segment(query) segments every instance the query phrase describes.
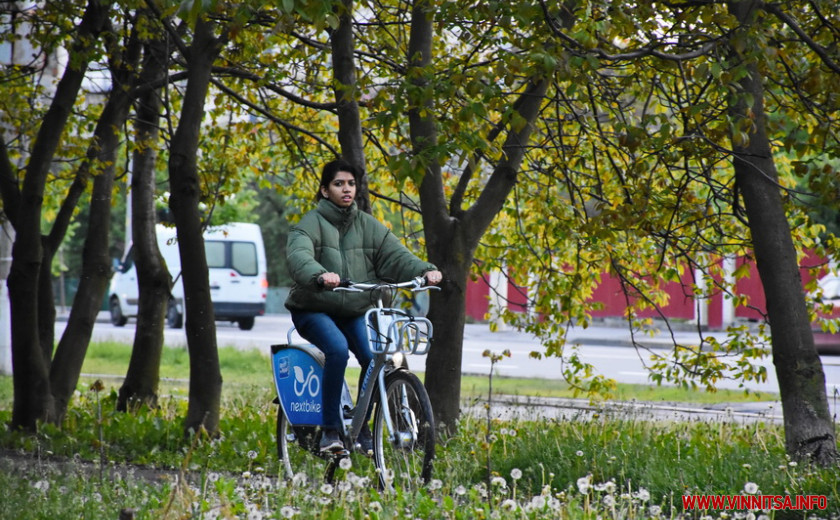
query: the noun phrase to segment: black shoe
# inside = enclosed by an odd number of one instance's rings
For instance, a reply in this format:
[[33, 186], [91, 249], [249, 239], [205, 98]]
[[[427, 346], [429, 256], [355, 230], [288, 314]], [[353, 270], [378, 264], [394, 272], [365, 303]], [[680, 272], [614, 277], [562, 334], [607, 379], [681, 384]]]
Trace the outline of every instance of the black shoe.
[[369, 428], [367, 424], [365, 424], [359, 434], [357, 439], [357, 443], [359, 446], [359, 451], [363, 454], [367, 456], [371, 456], [373, 451], [373, 440], [372, 435]]
[[337, 430], [324, 430], [319, 445], [319, 450], [322, 452], [335, 452], [344, 450], [344, 445]]

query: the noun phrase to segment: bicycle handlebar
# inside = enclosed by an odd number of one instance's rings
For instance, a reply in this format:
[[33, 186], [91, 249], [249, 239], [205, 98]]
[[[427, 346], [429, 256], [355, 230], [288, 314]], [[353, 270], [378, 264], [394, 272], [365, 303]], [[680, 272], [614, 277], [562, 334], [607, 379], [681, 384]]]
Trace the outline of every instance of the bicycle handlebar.
[[440, 287], [436, 286], [426, 285], [426, 279], [421, 276], [409, 281], [394, 283], [383, 282], [373, 283], [359, 283], [348, 280], [342, 280], [339, 286], [331, 290], [335, 291], [356, 292], [370, 291], [382, 288], [409, 288], [413, 292], [433, 290], [440, 290]]

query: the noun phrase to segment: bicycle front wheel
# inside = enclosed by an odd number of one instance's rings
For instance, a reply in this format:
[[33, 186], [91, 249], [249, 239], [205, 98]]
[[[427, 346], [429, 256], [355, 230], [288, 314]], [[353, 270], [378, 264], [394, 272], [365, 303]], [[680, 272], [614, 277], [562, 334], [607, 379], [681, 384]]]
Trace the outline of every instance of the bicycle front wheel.
[[374, 418], [374, 460], [379, 474], [381, 486], [386, 489], [397, 487], [408, 489], [419, 487], [430, 479], [435, 451], [435, 430], [433, 413], [428, 395], [423, 385], [415, 375], [405, 370], [398, 370], [386, 376], [385, 389], [387, 395], [379, 397], [387, 402], [387, 416], [385, 407], [381, 401], [377, 402]]

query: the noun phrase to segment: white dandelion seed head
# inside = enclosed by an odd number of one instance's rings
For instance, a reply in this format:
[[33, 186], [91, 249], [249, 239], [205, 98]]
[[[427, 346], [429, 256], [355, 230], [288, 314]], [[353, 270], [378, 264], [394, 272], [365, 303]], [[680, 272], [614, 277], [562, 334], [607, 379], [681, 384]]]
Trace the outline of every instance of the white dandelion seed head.
[[244, 471], [241, 476], [244, 479], [250, 479], [252, 475], [250, 471]]
[[283, 519], [284, 518], [292, 518], [298, 514], [298, 512], [294, 507], [290, 506], [284, 506], [280, 509], [280, 513]]
[[583, 457], [584, 456], [584, 452], [581, 450], [577, 450], [575, 454], [579, 457]]
[[465, 487], [463, 485], [459, 485], [454, 490], [456, 495], [461, 496], [465, 495], [467, 491]]
[[578, 489], [581, 494], [587, 494], [589, 491], [591, 486], [590, 483], [590, 476], [585, 476], [587, 477], [582, 477], [577, 480], [576, 484]]
[[33, 482], [33, 487], [38, 490], [44, 492], [48, 491], [50, 487], [50, 482], [47, 480], [40, 480], [34, 483]]
[[751, 469], [751, 464], [747, 463], [745, 463], [741, 466], [745, 469]]
[[428, 488], [432, 491], [441, 489], [443, 486], [442, 480], [438, 479], [432, 479], [429, 484]]
[[337, 486], [338, 491], [342, 493], [346, 493], [352, 489], [352, 484], [345, 480], [338, 483]]
[[644, 488], [639, 488], [639, 489], [635, 494], [635, 498], [636, 498], [641, 501], [644, 502], [648, 501], [650, 499], [650, 495], [649, 491]]
[[343, 470], [349, 470], [352, 466], [352, 462], [350, 458], [349, 457], [345, 457], [341, 459], [339, 463], [339, 467]]
[[789, 463], [788, 461], [788, 466], [793, 467], [797, 467], [798, 465], [799, 464], [795, 461], [790, 461]]
[[507, 484], [505, 479], [504, 478], [500, 476], [496, 476], [491, 479], [491, 485], [495, 487], [499, 487], [502, 488], [506, 487]]
[[544, 508], [547, 502], [545, 496], [541, 495], [536, 495], [530, 500], [530, 505], [535, 509], [540, 510]]
[[661, 515], [662, 511], [661, 507], [658, 505], [651, 505], [649, 508], [649, 514], [653, 517], [658, 517]]
[[603, 496], [602, 501], [602, 502], [606, 507], [610, 508], [614, 506], [615, 504], [615, 500], [614, 496], [608, 494], [608, 495]]
[[757, 493], [759, 488], [757, 484], [753, 482], [747, 482], [744, 487], [744, 492], [747, 494], [753, 495]]
[[518, 468], [513, 468], [510, 474], [512, 479], [514, 480], [518, 480], [522, 478], [522, 471]]
[[326, 483], [325, 483], [320, 486], [320, 490], [322, 494], [327, 495], [328, 495], [332, 494], [334, 489], [332, 484]]
[[292, 479], [292, 483], [294, 487], [300, 487], [306, 484], [308, 479], [305, 473], [299, 472], [294, 475]]
[[503, 510], [508, 511], [516, 511], [518, 507], [518, 506], [515, 500], [511, 499], [507, 499], [502, 502], [501, 507]]
[[387, 482], [393, 482], [395, 475], [394, 471], [391, 469], [386, 469], [382, 474], [383, 479]]
[[382, 507], [381, 503], [377, 501], [373, 501], [369, 503], [368, 508], [369, 508], [371, 512], [377, 513], [381, 512], [383, 508]]
[[254, 460], [257, 458], [258, 454], [255, 450], [249, 450], [247, 454], [247, 456], [250, 460]]

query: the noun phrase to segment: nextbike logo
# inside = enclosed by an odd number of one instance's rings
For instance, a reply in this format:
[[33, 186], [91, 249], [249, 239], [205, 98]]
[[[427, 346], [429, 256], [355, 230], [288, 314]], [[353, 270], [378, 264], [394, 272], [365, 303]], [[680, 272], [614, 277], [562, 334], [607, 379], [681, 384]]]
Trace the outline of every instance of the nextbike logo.
[[295, 380], [294, 385], [294, 392], [299, 397], [303, 397], [305, 392], [310, 397], [317, 397], [320, 393], [320, 378], [314, 372], [314, 366], [309, 366], [309, 372], [304, 375], [304, 370], [299, 366], [293, 366]]

